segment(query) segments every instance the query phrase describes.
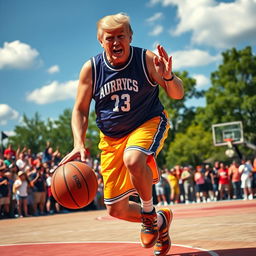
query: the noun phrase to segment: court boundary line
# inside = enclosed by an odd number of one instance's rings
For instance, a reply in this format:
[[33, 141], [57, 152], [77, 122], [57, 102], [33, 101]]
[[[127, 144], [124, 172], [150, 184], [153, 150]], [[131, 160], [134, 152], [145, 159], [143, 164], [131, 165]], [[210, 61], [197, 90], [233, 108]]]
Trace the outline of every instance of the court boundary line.
[[[1, 247], [7, 246], [5, 247], [17, 246], [36, 245], [42, 245], [67, 244], [89, 244], [89, 243], [93, 244], [102, 243], [109, 244], [113, 243], [120, 244], [122, 243], [127, 244], [140, 244], [140, 242], [124, 241], [80, 241], [76, 242], [73, 241], [69, 242], [49, 242], [33, 243], [29, 243], [11, 244], [0, 244], [0, 248]], [[179, 247], [182, 247], [194, 249], [209, 253], [212, 256], [218, 256], [220, 255], [215, 252], [207, 249], [196, 247], [186, 245], [178, 244], [173, 243], [172, 245]]]

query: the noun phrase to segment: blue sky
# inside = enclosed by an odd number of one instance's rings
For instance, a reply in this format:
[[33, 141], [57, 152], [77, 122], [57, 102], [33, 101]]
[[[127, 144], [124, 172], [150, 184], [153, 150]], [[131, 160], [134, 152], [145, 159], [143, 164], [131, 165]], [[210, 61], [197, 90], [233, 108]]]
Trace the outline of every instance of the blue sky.
[[[56, 119], [62, 113], [65, 108], [72, 108], [74, 103], [78, 76], [83, 63], [91, 57], [102, 51], [96, 37], [96, 22], [103, 16], [120, 12], [126, 12], [130, 17], [134, 33], [132, 45], [154, 50], [157, 43], [162, 44], [173, 57], [173, 70], [187, 70], [191, 76], [197, 79], [197, 88], [206, 89], [210, 87], [210, 73], [216, 69], [221, 61], [221, 52], [232, 47], [240, 49], [248, 45], [252, 46], [255, 53], [256, 37], [256, 0], [238, 0], [234, 1], [206, 0], [133, 0], [125, 1], [105, 0], [0, 0], [0, 130], [11, 134], [15, 126], [21, 123], [21, 117], [24, 113], [31, 118], [37, 111], [43, 120], [49, 118]], [[204, 100], [196, 101], [192, 99], [188, 104], [196, 106], [205, 104]]]

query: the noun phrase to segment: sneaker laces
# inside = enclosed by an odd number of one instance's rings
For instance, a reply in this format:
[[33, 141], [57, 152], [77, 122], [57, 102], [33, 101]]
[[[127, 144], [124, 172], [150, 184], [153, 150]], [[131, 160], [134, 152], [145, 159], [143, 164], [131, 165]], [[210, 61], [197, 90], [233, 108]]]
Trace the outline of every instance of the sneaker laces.
[[155, 220], [153, 218], [145, 217], [147, 216], [142, 216], [142, 225], [143, 229], [150, 229], [154, 228], [155, 224], [154, 225]]
[[142, 225], [145, 227], [152, 227], [154, 225], [154, 221], [150, 218], [144, 217], [142, 217]]

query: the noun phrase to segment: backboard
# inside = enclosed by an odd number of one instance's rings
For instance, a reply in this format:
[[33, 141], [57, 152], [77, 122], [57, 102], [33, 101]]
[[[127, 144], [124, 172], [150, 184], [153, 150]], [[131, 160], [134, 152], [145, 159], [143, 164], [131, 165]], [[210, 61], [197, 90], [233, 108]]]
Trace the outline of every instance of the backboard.
[[212, 125], [213, 141], [214, 145], [217, 146], [221, 146], [228, 145], [228, 143], [227, 139], [232, 139], [232, 144], [240, 144], [244, 142], [243, 130], [243, 126], [241, 121], [234, 121], [236, 122], [232, 122], [215, 124]]

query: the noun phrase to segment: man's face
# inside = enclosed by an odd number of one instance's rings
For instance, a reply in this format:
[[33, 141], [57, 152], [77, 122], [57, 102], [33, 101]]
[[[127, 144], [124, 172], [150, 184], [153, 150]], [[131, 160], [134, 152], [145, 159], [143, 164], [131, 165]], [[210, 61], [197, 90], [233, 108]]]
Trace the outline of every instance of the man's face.
[[104, 49], [106, 53], [109, 62], [113, 65], [120, 65], [125, 63], [129, 57], [130, 53], [130, 44], [132, 39], [132, 35], [130, 31], [124, 25], [123, 27], [112, 30], [102, 30], [102, 34], [100, 39], [99, 40], [101, 45]]

